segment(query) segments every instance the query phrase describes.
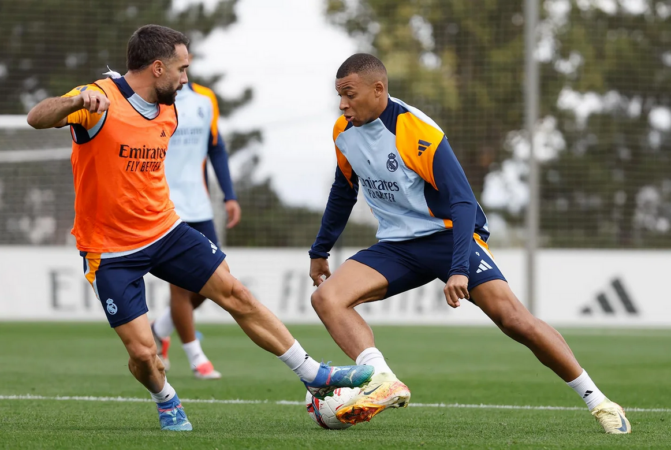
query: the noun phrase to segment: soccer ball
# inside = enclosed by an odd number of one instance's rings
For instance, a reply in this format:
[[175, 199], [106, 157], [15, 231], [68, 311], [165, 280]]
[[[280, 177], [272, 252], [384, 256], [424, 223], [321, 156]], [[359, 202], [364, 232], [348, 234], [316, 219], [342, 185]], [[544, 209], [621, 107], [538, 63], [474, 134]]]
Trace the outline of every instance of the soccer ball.
[[332, 395], [322, 400], [313, 397], [311, 393], [307, 392], [305, 400], [308, 414], [317, 424], [326, 429], [342, 429], [349, 428], [351, 424], [340, 422], [336, 416], [336, 411], [341, 407], [360, 393], [360, 388], [339, 388], [334, 390]]

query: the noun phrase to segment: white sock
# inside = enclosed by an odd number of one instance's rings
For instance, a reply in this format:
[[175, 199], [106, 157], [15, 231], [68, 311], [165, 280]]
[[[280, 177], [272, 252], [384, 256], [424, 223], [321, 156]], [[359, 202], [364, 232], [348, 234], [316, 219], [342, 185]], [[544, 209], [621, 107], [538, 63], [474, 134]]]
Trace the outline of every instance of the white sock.
[[357, 357], [356, 362], [357, 365], [370, 365], [374, 367], [376, 373], [388, 373], [393, 375], [393, 372], [387, 364], [381, 352], [375, 347], [371, 347], [366, 349]]
[[320, 364], [308, 355], [297, 340], [283, 355], [277, 357], [282, 361], [295, 373], [303, 380], [307, 382], [311, 382], [316, 378], [320, 365]]
[[582, 373], [579, 377], [572, 381], [567, 383], [585, 402], [589, 410], [591, 410], [603, 401], [606, 397], [598, 388], [584, 369]]
[[161, 338], [165, 338], [170, 336], [174, 330], [174, 326], [171, 315], [171, 310], [168, 306], [159, 317], [155, 320], [153, 325], [154, 333]]
[[182, 346], [186, 354], [192, 369], [194, 369], [204, 363], [208, 362], [209, 360], [204, 353], [201, 347], [200, 343], [201, 342], [197, 339], [191, 342], [183, 344]]
[[164, 386], [160, 392], [156, 393], [150, 393], [153, 400], [157, 403], [163, 403], [170, 400], [175, 397], [176, 393], [175, 389], [168, 382], [166, 376]]

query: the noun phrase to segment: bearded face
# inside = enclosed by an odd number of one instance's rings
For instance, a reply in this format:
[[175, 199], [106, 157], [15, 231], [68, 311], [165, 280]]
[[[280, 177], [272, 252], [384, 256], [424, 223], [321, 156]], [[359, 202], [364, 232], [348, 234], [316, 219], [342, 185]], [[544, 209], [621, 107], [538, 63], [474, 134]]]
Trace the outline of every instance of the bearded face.
[[182, 86], [180, 83], [178, 88], [176, 88], [171, 85], [163, 86], [156, 87], [157, 101], [159, 104], [168, 105], [173, 105], [176, 99], [177, 91]]

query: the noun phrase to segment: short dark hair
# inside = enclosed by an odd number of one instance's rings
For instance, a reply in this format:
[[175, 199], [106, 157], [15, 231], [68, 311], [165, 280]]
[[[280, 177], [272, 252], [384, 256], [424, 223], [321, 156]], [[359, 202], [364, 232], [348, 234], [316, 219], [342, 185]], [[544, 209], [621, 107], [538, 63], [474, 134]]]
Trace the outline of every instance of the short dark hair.
[[127, 52], [127, 70], [134, 71], [142, 70], [156, 60], [163, 60], [171, 58], [175, 55], [175, 46], [182, 44], [188, 47], [189, 43], [188, 37], [182, 33], [164, 26], [150, 24], [143, 26], [136, 30], [128, 41]]
[[337, 79], [341, 79], [354, 73], [361, 74], [373, 72], [380, 72], [386, 75], [387, 71], [383, 63], [376, 57], [370, 54], [364, 53], [358, 53], [351, 56], [344, 61], [338, 70], [336, 76]]

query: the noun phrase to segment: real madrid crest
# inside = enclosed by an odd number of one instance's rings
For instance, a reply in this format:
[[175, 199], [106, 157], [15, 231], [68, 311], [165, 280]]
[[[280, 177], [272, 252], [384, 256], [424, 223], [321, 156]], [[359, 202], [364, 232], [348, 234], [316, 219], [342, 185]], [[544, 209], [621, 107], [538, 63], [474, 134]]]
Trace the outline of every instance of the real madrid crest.
[[396, 159], [396, 154], [392, 153], [391, 152], [388, 156], [388, 160], [386, 164], [387, 169], [391, 172], [395, 172], [398, 169], [399, 165], [398, 161]]
[[118, 309], [115, 303], [114, 303], [113, 299], [109, 298], [108, 298], [106, 302], [107, 306], [107, 310], [110, 315], [114, 315], [117, 313]]

